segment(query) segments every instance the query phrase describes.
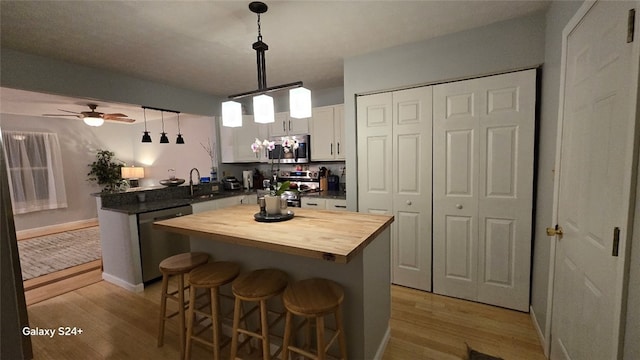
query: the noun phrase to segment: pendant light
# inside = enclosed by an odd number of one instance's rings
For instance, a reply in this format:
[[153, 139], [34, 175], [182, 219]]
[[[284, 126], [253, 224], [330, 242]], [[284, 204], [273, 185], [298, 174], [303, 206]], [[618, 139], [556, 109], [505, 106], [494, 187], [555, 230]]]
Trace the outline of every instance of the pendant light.
[[309, 90], [303, 87], [302, 81], [270, 87], [266, 86], [266, 64], [265, 53], [268, 49], [268, 45], [262, 41], [260, 15], [266, 12], [268, 8], [267, 5], [261, 2], [256, 1], [249, 4], [249, 8], [253, 13], [257, 14], [257, 22], [258, 32], [257, 41], [251, 46], [256, 52], [258, 83], [257, 90], [229, 96], [230, 101], [222, 102], [222, 125], [226, 127], [237, 127], [242, 126], [242, 114], [241, 105], [233, 100], [255, 95], [253, 99], [254, 122], [263, 124], [275, 122], [274, 103], [273, 98], [265, 93], [267, 93], [281, 90], [290, 89], [290, 116], [294, 118], [305, 118], [311, 116], [311, 94]]
[[152, 141], [151, 137], [148, 130], [147, 131], [146, 113], [146, 109], [147, 108], [143, 107], [144, 120], [145, 130], [142, 139], [142, 143], [151, 143]]
[[160, 139], [160, 143], [169, 143], [169, 140], [164, 130], [164, 126], [163, 111], [161, 111], [161, 112], [162, 130]]
[[177, 118], [178, 128], [178, 132], [176, 142], [176, 144], [183, 144], [185, 143], [181, 133], [180, 130], [180, 126], [179, 113], [178, 111]]

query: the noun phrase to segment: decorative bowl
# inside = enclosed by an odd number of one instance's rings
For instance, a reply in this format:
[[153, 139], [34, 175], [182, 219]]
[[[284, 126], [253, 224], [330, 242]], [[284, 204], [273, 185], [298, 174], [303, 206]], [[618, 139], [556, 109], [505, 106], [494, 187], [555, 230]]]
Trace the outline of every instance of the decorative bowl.
[[183, 184], [185, 181], [185, 179], [174, 178], [172, 179], [168, 179], [160, 180], [159, 184], [166, 186], [177, 186]]

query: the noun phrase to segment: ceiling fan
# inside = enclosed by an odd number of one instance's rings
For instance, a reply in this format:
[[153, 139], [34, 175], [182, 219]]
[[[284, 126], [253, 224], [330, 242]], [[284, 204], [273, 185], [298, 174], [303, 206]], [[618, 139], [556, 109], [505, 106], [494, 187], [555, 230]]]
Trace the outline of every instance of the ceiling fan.
[[107, 114], [100, 112], [96, 111], [98, 105], [94, 104], [87, 104], [91, 111], [76, 112], [67, 110], [59, 109], [58, 110], [73, 114], [74, 115], [64, 114], [43, 114], [43, 116], [54, 116], [58, 117], [63, 116], [74, 116], [84, 120], [83, 121], [88, 125], [93, 126], [101, 126], [105, 120], [114, 121], [118, 121], [122, 122], [131, 123], [135, 122], [135, 120], [130, 118], [126, 115], [121, 113], [115, 113]]

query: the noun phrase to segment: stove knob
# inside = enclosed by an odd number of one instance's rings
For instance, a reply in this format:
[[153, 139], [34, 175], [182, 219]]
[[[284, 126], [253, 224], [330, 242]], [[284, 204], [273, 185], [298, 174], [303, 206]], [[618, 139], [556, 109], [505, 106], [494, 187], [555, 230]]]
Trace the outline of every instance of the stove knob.
[[316, 178], [317, 178], [318, 174], [317, 172], [311, 172], [311, 177]]

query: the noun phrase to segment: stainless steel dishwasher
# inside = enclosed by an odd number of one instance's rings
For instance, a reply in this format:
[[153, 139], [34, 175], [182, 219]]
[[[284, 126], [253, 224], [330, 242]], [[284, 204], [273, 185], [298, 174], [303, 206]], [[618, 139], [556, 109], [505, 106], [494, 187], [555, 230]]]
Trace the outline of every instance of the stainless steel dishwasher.
[[190, 205], [138, 214], [138, 227], [140, 243], [140, 251], [143, 282], [146, 283], [162, 276], [159, 267], [160, 262], [166, 258], [176, 254], [190, 251], [189, 236], [176, 234], [154, 229], [153, 222], [182, 216], [192, 214], [192, 209]]

